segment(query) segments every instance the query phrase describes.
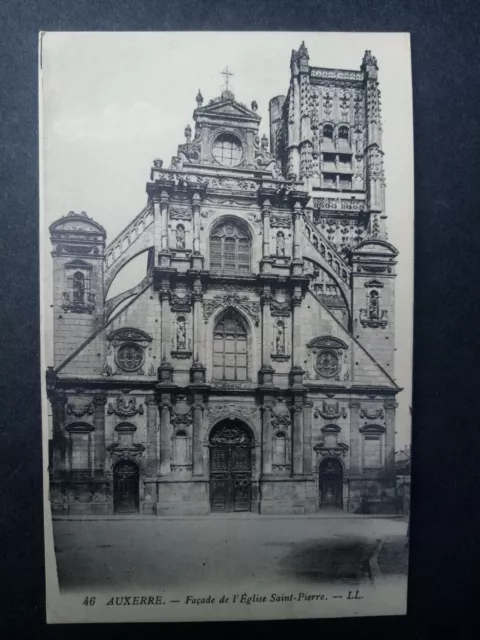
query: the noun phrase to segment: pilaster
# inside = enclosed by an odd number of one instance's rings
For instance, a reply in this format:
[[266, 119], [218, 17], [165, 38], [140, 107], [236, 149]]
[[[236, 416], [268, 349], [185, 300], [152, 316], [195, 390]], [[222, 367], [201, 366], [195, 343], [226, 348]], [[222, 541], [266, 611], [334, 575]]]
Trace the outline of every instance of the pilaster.
[[102, 474], [105, 468], [105, 407], [107, 400], [105, 394], [95, 394], [93, 397], [93, 409], [94, 411], [93, 420], [95, 428], [94, 435], [94, 466], [95, 472]]
[[157, 424], [158, 406], [154, 395], [148, 395], [145, 400], [146, 408], [146, 423], [147, 435], [146, 460], [147, 476], [151, 477], [155, 476], [159, 473], [157, 452]]

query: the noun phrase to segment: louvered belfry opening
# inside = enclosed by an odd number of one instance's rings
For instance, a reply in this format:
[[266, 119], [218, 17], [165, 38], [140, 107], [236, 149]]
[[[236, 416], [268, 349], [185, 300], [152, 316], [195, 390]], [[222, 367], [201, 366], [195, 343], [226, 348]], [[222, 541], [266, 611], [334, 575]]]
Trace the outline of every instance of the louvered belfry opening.
[[248, 346], [248, 335], [245, 323], [240, 314], [233, 309], [227, 309], [219, 318], [216, 323], [214, 330], [213, 351], [213, 367], [214, 379], [219, 380], [244, 381], [248, 380], [248, 358], [247, 354]]
[[240, 221], [228, 219], [219, 223], [213, 230], [210, 237], [210, 268], [212, 272], [231, 274], [235, 273], [245, 275], [251, 273], [251, 238], [247, 228]]

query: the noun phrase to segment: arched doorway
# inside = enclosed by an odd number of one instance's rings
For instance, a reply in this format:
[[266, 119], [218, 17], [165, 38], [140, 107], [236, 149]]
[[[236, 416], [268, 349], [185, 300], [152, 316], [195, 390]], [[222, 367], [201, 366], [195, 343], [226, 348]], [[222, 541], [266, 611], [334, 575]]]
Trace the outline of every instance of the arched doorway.
[[137, 513], [139, 505], [139, 473], [137, 465], [131, 461], [127, 460], [122, 460], [116, 464], [113, 471], [114, 481], [114, 513]]
[[321, 462], [319, 470], [320, 507], [325, 508], [342, 508], [343, 469], [340, 461], [334, 458], [326, 458]]
[[251, 474], [252, 440], [250, 433], [242, 422], [237, 420], [228, 420], [220, 423], [212, 432], [210, 438], [210, 490], [211, 510], [215, 512], [244, 511], [250, 511], [251, 505]]

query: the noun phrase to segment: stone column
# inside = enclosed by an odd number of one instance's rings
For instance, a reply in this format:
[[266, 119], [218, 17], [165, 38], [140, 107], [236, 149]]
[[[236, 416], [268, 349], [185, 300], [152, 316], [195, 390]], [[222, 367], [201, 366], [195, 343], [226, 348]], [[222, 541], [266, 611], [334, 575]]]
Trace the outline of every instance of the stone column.
[[296, 201], [294, 205], [293, 212], [294, 227], [293, 232], [293, 257], [292, 255], [294, 261], [302, 261], [302, 244], [301, 232], [302, 212], [302, 208], [300, 202]]
[[162, 287], [159, 293], [159, 297], [161, 305], [161, 361], [164, 362], [169, 361], [170, 347], [170, 315], [169, 292], [169, 282], [167, 281], [162, 282]]
[[156, 401], [154, 395], [148, 395], [145, 400], [146, 408], [146, 441], [147, 439], [146, 455], [147, 465], [146, 463], [147, 472], [147, 476], [156, 476], [158, 473], [158, 461], [156, 453], [157, 420], [157, 414], [158, 410]]
[[302, 296], [300, 287], [295, 287], [294, 293], [292, 297], [292, 366], [297, 369], [302, 369], [303, 358], [302, 357], [302, 333], [301, 312]]
[[299, 475], [303, 474], [303, 406], [299, 403], [303, 401], [300, 398], [296, 400], [295, 404], [292, 408], [292, 475]]
[[194, 282], [193, 291], [193, 311], [194, 333], [193, 345], [194, 349], [194, 361], [200, 363], [204, 363], [205, 356], [204, 351], [204, 323], [202, 310], [203, 296], [202, 286], [200, 278], [196, 277]]
[[272, 298], [270, 286], [264, 286], [264, 292], [262, 296], [262, 334], [263, 338], [262, 343], [262, 368], [271, 368], [272, 330], [272, 321], [270, 305]]
[[263, 258], [266, 258], [270, 257], [270, 223], [271, 207], [269, 199], [265, 199], [263, 203], [262, 211], [263, 221]]
[[349, 403], [350, 409], [350, 477], [360, 475], [362, 470], [360, 431], [360, 400], [354, 399]]
[[160, 414], [160, 471], [161, 475], [166, 475], [170, 473], [171, 469], [171, 430], [170, 426], [171, 408], [171, 401], [169, 393], [162, 393], [158, 406]]
[[161, 227], [161, 251], [167, 251], [169, 243], [168, 240], [168, 214], [169, 196], [166, 191], [162, 191], [160, 197], [160, 205]]
[[264, 404], [262, 408], [262, 475], [267, 476], [272, 474], [272, 449], [273, 445], [272, 430], [272, 407], [270, 399], [264, 399]]
[[49, 462], [52, 468], [54, 477], [68, 469], [68, 462], [67, 458], [68, 452], [67, 440], [65, 432], [65, 409], [67, 401], [65, 393], [61, 392], [57, 392], [50, 397], [52, 409], [52, 426], [53, 432], [51, 456]]
[[107, 401], [105, 394], [95, 394], [93, 397], [93, 401], [94, 411], [93, 420], [95, 428], [94, 435], [94, 468], [96, 472], [103, 473], [105, 466], [105, 405]]
[[204, 476], [204, 471], [203, 444], [202, 440], [203, 426], [203, 418], [204, 406], [202, 401], [203, 399], [201, 394], [195, 393], [194, 396], [194, 400], [192, 405], [193, 425], [193, 476]]
[[303, 432], [303, 473], [307, 475], [312, 475], [312, 419], [313, 403], [310, 401], [306, 401], [304, 405]]
[[158, 252], [162, 245], [162, 231], [163, 227], [162, 216], [162, 211], [160, 201], [160, 197], [156, 193], [153, 198], [154, 224], [154, 234], [155, 248]]
[[395, 463], [395, 423], [396, 401], [395, 397], [385, 399], [385, 426], [386, 430], [385, 435], [385, 463], [386, 485], [386, 489], [391, 491], [395, 489], [396, 482]]
[[200, 220], [201, 198], [199, 192], [194, 192], [192, 198], [193, 220], [193, 250], [194, 254], [200, 254]]

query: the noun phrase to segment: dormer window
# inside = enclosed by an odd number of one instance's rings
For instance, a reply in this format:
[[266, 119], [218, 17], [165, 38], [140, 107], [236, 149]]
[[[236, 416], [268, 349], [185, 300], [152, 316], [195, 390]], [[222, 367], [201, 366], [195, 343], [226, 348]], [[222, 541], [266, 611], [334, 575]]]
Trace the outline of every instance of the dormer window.
[[220, 164], [227, 167], [233, 167], [237, 166], [241, 163], [243, 156], [243, 152], [240, 140], [235, 136], [228, 134], [221, 134], [214, 140], [212, 151], [213, 158]]

